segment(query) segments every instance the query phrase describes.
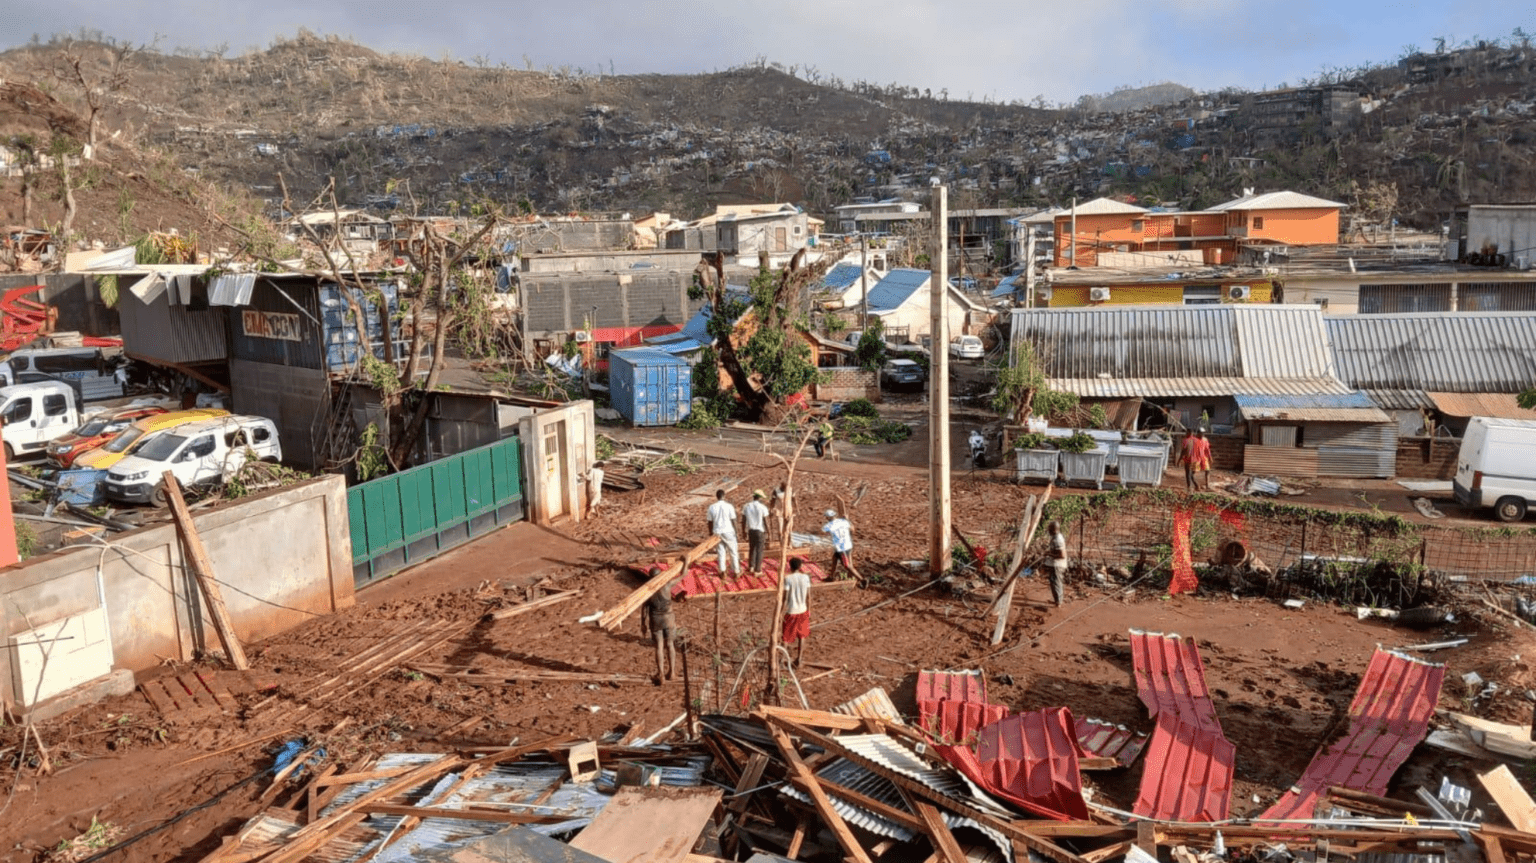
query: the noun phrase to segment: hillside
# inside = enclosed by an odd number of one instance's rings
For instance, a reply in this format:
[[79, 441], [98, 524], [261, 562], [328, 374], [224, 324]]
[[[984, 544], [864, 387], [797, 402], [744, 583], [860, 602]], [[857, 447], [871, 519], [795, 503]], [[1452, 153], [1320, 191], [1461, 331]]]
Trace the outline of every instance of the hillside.
[[[302, 203], [333, 175], [345, 204], [448, 210], [482, 198], [549, 211], [658, 209], [688, 218], [729, 200], [791, 199], [820, 214], [857, 196], [917, 194], [937, 175], [952, 184], [952, 206], [1041, 205], [1109, 193], [1199, 208], [1231, 197], [1244, 187], [1293, 188], [1351, 203], [1370, 220], [1434, 226], [1458, 200], [1506, 200], [1536, 196], [1536, 176], [1527, 147], [1536, 134], [1531, 50], [1495, 45], [1414, 57], [1292, 92], [1190, 94], [1182, 85], [1161, 84], [1084, 98], [1072, 110], [960, 102], [902, 87], [799, 77], [770, 62], [700, 75], [600, 75], [568, 70], [521, 70], [379, 53], [350, 42], [304, 34], [239, 57], [144, 54], [137, 57], [131, 83], [104, 117], [126, 145], [159, 148], [199, 175], [279, 204], [278, 176]], [[32, 78], [57, 48], [44, 43], [0, 54], [0, 75], [11, 81]], [[57, 97], [79, 107], [64, 88]]]

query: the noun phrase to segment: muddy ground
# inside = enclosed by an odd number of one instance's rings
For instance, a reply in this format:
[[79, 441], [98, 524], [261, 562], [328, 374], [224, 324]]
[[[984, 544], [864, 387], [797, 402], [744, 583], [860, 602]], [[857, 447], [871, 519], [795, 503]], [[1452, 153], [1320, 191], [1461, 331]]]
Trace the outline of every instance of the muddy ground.
[[[248, 647], [255, 671], [243, 680], [208, 663], [201, 670], [230, 682], [241, 710], [193, 721], [170, 721], [138, 693], [97, 704], [38, 726], [52, 775], [42, 775], [36, 747], [15, 728], [0, 729], [0, 857], [27, 862], [100, 819], [133, 834], [182, 814], [271, 763], [270, 748], [294, 736], [321, 738], [344, 769], [378, 752], [526, 742], [565, 732], [593, 738], [623, 728], [627, 737], [661, 730], [685, 708], [683, 684], [541, 682], [481, 688], [393, 666], [376, 679], [346, 682], [323, 699], [294, 697], [335, 676], [336, 666], [395, 628], [440, 620], [460, 623], [458, 636], [414, 659], [423, 663], [650, 674], [654, 658], [633, 619], [612, 635], [576, 619], [619, 602], [638, 582], [625, 565], [702, 539], [709, 495], [693, 493], [730, 479], [736, 503], [782, 479], [779, 468], [718, 462], [693, 473], [650, 472], [643, 492], [607, 493], [605, 507], [590, 522], [551, 529], [518, 524], [361, 592], [357, 607]], [[819, 526], [819, 512], [841, 499], [850, 503], [859, 560], [870, 586], [818, 588], [812, 592], [813, 634], [801, 674], [807, 704], [821, 710], [880, 685], [906, 713], [914, 713], [913, 684], [919, 668], [983, 668], [994, 701], [1020, 711], [1064, 704], [1079, 714], [1151, 730], [1131, 682], [1127, 630], [1173, 631], [1199, 640], [1221, 723], [1238, 750], [1234, 815], [1255, 814], [1297, 779], [1320, 743], [1335, 732], [1373, 649], [1472, 635], [1469, 645], [1431, 655], [1450, 666], [1441, 706], [1513, 722], [1528, 722], [1531, 709], [1519, 694], [1536, 683], [1530, 664], [1536, 645], [1530, 633], [1470, 615], [1448, 629], [1411, 633], [1316, 600], [1293, 612], [1271, 602], [1207, 592], [1168, 598], [1155, 578], [1128, 590], [1078, 573], [1064, 608], [1050, 607], [1044, 584], [1026, 582], [1003, 654], [989, 647], [983, 598], [927, 589], [866, 614], [858, 612], [924, 584], [929, 577], [902, 564], [926, 557], [926, 474], [917, 468], [859, 457], [809, 464], [797, 479], [801, 531]], [[755, 595], [714, 599], [690, 599], [676, 607], [688, 648], [691, 695], [707, 710], [741, 710], [733, 682], [745, 655], [768, 639], [773, 596]], [[259, 808], [265, 779], [240, 787], [139, 843], [117, 860], [196, 861]], [[975, 541], [996, 548], [1007, 542], [1029, 489], [1001, 482], [956, 481], [955, 520]], [[1391, 790], [1403, 797], [1443, 774], [1468, 785], [1474, 764], [1421, 745]], [[508, 620], [483, 622], [486, 612], [523, 598], [522, 586], [541, 579], [551, 589], [582, 588], [578, 599]], [[1130, 809], [1140, 764], [1122, 772], [1086, 774], [1099, 800]], [[1459, 676], [1473, 670], [1503, 687], [1499, 696], [1472, 702]], [[761, 692], [762, 675], [748, 673], [749, 702]], [[168, 665], [144, 678], [187, 671]], [[757, 450], [737, 443], [742, 459]]]

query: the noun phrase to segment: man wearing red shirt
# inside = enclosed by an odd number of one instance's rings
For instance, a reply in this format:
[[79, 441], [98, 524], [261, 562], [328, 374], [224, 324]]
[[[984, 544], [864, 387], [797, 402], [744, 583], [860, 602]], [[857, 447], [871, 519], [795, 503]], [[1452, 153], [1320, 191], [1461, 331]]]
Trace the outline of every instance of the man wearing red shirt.
[[1205, 437], [1203, 429], [1197, 428], [1192, 434], [1184, 439], [1179, 460], [1185, 465], [1186, 489], [1199, 489], [1203, 487], [1197, 480], [1195, 474], [1202, 471], [1205, 475], [1203, 489], [1209, 491], [1209, 473], [1211, 466], [1211, 453], [1210, 442]]

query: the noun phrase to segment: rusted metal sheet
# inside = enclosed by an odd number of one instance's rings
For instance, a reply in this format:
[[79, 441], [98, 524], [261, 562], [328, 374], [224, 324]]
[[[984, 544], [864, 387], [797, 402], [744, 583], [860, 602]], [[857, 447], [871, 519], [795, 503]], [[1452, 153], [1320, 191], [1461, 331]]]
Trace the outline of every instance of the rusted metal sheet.
[[878, 719], [896, 724], [905, 724], [885, 688], [875, 687], [867, 692], [848, 701], [831, 708], [832, 712], [847, 715]]
[[1088, 819], [1077, 761], [1082, 753], [1075, 736], [1072, 715], [1067, 708], [1049, 708], [1015, 715], [982, 728], [977, 741], [976, 754], [987, 783], [984, 788], [1010, 799], [1024, 798], [1075, 819]]
[[1134, 810], [1138, 815], [1165, 820], [1192, 821], [1216, 821], [1228, 817], [1235, 759], [1235, 747], [1223, 735], [1204, 676], [1204, 669], [1194, 642], [1174, 634], [1148, 633], [1132, 629], [1131, 642], [1134, 676], [1139, 696], [1157, 723], [1146, 751], [1143, 774]]
[[1329, 786], [1340, 786], [1379, 795], [1385, 793], [1391, 777], [1427, 733], [1429, 717], [1434, 713], [1446, 668], [1395, 652], [1377, 649], [1349, 708], [1350, 726], [1345, 735], [1319, 751], [1296, 784], [1260, 817], [1261, 821], [1312, 817], [1316, 803]]
[[1284, 447], [1253, 445], [1244, 445], [1243, 472], [1252, 475], [1272, 475], [1294, 477], [1316, 477], [1319, 473], [1319, 456], [1317, 450], [1295, 447]]
[[[678, 598], [712, 594], [717, 592], [736, 593], [757, 590], [768, 590], [777, 587], [778, 562], [776, 558], [764, 558], [762, 575], [750, 575], [745, 572], [735, 578], [720, 578], [717, 560], [712, 553], [707, 560], [698, 561], [690, 568], [688, 573], [677, 581], [672, 588], [673, 597]], [[807, 560], [802, 563], [802, 571], [809, 576], [813, 584], [826, 582], [826, 574], [820, 567]]]
[[1075, 723], [1075, 736], [1083, 751], [1092, 756], [1114, 759], [1120, 767], [1128, 766], [1138, 758], [1146, 746], [1149, 738], [1147, 734], [1119, 725], [1091, 718], [1078, 718]]

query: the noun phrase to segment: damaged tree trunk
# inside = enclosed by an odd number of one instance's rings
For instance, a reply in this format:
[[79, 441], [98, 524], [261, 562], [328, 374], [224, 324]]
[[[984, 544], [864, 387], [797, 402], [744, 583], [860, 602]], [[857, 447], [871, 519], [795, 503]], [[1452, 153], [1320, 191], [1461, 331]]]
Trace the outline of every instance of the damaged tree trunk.
[[814, 427], [804, 432], [792, 458], [786, 460], [782, 456], [774, 455], [786, 466], [786, 479], [784, 485], [784, 497], [780, 512], [779, 522], [781, 546], [780, 550], [774, 615], [770, 625], [770, 676], [765, 698], [771, 695], [777, 703], [780, 694], [778, 684], [780, 677], [780, 651], [782, 647], [785, 598], [785, 578], [788, 572], [788, 562], [794, 524], [793, 487], [794, 474], [799, 458], [814, 432]]
[[[742, 400], [751, 416], [761, 418], [770, 401], [768, 394], [754, 383], [741, 362], [733, 341], [734, 329], [729, 322], [715, 334], [714, 345], [719, 363], [729, 376], [738, 398]], [[713, 315], [719, 315], [729, 307], [723, 253], [716, 252], [708, 262], [701, 262], [694, 275], [704, 287], [706, 299]]]

